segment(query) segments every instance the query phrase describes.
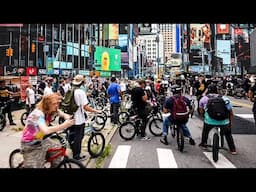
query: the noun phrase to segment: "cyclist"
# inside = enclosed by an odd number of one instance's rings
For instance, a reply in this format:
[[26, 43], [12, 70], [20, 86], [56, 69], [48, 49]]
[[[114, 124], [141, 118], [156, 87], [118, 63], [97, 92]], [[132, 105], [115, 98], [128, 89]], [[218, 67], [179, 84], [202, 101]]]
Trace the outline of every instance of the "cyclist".
[[227, 118], [223, 120], [217, 120], [210, 117], [207, 111], [207, 104], [209, 100], [209, 97], [217, 97], [219, 96], [216, 84], [210, 84], [208, 87], [208, 95], [202, 97], [200, 101], [199, 102], [199, 111], [201, 115], [204, 119], [204, 124], [202, 134], [201, 142], [199, 145], [200, 147], [205, 148], [207, 147], [207, 143], [208, 137], [209, 132], [213, 127], [218, 126], [221, 128], [221, 134], [224, 134], [226, 138], [230, 151], [233, 155], [237, 154], [236, 149], [233, 138], [231, 132], [232, 121], [233, 117], [233, 113], [232, 106], [228, 97], [222, 96], [222, 97], [226, 104], [226, 108], [228, 109], [229, 113], [228, 118]]
[[146, 128], [147, 118], [149, 114], [150, 110], [149, 106], [150, 106], [147, 102], [148, 97], [146, 92], [145, 89], [146, 82], [142, 79], [140, 79], [139, 81], [138, 79], [138, 83], [132, 90], [131, 97], [132, 103], [133, 101], [133, 106], [136, 110], [137, 115], [142, 119], [141, 135], [141, 139], [142, 141], [151, 140], [151, 138], [146, 136], [145, 130]]
[[[178, 85], [174, 85], [171, 87], [172, 93], [173, 91], [173, 96], [172, 96], [167, 99], [166, 100], [163, 107], [163, 112], [166, 113], [171, 112], [171, 115], [169, 116], [164, 117], [162, 131], [163, 129], [162, 136], [163, 136], [160, 140], [163, 144], [168, 145], [167, 134], [168, 136], [168, 127], [172, 126], [170, 125], [176, 122], [175, 121], [173, 115], [174, 97], [180, 97], [182, 96], [181, 91], [182, 93], [182, 88]], [[187, 126], [186, 127], [186, 123], [182, 123], [181, 125], [184, 135], [185, 136], [189, 138], [189, 142], [191, 145], [195, 145], [195, 142], [191, 135], [191, 134]], [[185, 102], [188, 107], [189, 107], [190, 111], [192, 110], [191, 102], [190, 101], [187, 97], [183, 96]]]
[[[52, 93], [42, 97], [44, 98], [37, 104], [35, 109], [30, 113], [26, 121], [25, 127], [24, 127], [21, 140], [21, 148], [23, 152], [24, 160], [24, 168], [43, 168], [44, 162], [46, 155], [48, 149], [51, 148], [60, 147], [61, 144], [56, 142], [49, 138], [43, 139], [43, 136], [66, 129], [74, 124], [74, 119], [70, 119], [71, 116], [59, 110], [58, 109], [60, 100], [59, 95], [55, 93]], [[51, 117], [57, 113], [66, 120], [62, 124], [50, 126]], [[61, 161], [62, 159], [61, 157], [55, 159], [52, 163], [52, 167], [56, 167]]]

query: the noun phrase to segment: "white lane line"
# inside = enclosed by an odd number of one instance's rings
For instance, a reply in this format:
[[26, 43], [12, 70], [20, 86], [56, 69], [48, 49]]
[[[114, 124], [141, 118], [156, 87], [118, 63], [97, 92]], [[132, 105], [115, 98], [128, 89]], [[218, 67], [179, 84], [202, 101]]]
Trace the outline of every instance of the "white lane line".
[[217, 162], [214, 162], [212, 156], [212, 152], [203, 152], [213, 165], [216, 168], [236, 168], [233, 164], [220, 153], [219, 154], [219, 158]]
[[253, 119], [254, 118], [253, 114], [236, 114], [234, 115], [242, 118], [248, 118], [249, 120], [249, 118]]
[[129, 145], [119, 145], [117, 148], [117, 149], [109, 165], [109, 168], [126, 168], [127, 163], [128, 159], [128, 158], [130, 151], [131, 146]]
[[157, 148], [157, 153], [159, 165], [159, 168], [178, 168], [178, 167], [173, 154], [171, 149], [169, 149]]

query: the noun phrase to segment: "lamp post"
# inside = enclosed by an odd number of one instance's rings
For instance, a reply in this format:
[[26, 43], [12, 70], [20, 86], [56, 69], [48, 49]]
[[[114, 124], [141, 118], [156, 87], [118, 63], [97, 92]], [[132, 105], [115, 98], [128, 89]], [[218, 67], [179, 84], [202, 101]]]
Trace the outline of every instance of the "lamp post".
[[157, 63], [157, 67], [156, 70], [157, 68], [157, 72], [156, 75], [157, 73], [157, 78], [159, 78], [159, 67], [160, 63], [159, 52], [159, 40], [160, 42], [159, 33], [160, 32], [158, 27], [157, 32], [156, 40], [157, 46], [157, 60], [156, 58]]
[[95, 43], [96, 41], [94, 37], [91, 37], [90, 40], [90, 47], [89, 51], [90, 55], [90, 66], [92, 70], [96, 70], [95, 69], [94, 63], [95, 65], [94, 59], [94, 55]]

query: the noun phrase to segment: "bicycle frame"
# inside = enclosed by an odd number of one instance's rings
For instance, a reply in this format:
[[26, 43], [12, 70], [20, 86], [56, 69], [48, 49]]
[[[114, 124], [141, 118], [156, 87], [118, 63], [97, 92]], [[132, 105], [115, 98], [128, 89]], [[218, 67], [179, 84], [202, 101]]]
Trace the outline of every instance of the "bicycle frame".
[[62, 146], [63, 147], [57, 148], [51, 148], [47, 150], [47, 153], [55, 152], [59, 152], [55, 154], [50, 156], [51, 157], [46, 158], [46, 162], [51, 162], [55, 159], [62, 156], [64, 157], [67, 156], [66, 152], [66, 148]]

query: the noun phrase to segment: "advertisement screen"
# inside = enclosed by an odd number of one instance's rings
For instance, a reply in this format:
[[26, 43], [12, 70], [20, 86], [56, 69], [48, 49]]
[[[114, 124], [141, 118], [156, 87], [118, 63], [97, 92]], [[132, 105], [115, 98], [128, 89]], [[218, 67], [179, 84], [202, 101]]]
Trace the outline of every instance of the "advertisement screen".
[[107, 71], [121, 71], [121, 51], [120, 49], [116, 49], [103, 47], [96, 47], [96, 50], [94, 56], [96, 65], [95, 66], [96, 70]]
[[229, 34], [229, 24], [217, 24], [217, 34]]
[[223, 58], [223, 64], [230, 64], [231, 62], [231, 44], [230, 40], [217, 40], [217, 57]]
[[204, 48], [207, 50], [211, 50], [211, 31], [210, 24], [190, 24], [190, 49], [197, 49], [202, 50], [200, 49]]
[[109, 39], [116, 40], [118, 40], [119, 30], [119, 24], [109, 24]]

